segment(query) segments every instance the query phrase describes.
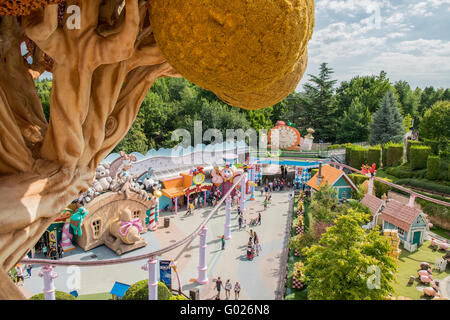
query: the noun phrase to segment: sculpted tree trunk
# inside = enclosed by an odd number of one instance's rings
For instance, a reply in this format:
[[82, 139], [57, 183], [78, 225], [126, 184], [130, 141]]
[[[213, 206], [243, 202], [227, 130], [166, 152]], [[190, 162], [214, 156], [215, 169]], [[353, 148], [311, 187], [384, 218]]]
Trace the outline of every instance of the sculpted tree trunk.
[[[146, 1], [130, 0], [69, 0], [62, 4], [49, 5], [21, 17], [9, 16], [0, 16], [0, 249], [0, 299], [23, 298], [17, 287], [8, 282], [6, 274], [29, 250], [66, 205], [75, 199], [92, 183], [97, 165], [123, 139], [133, 122], [145, 95], [158, 77], [179, 76], [162, 56], [152, 34]], [[33, 80], [45, 70], [51, 70], [53, 79], [50, 106], [50, 122], [46, 122]], [[80, 9], [80, 29], [69, 29], [66, 22], [69, 16], [64, 9], [76, 4]], [[24, 57], [20, 45], [26, 41], [32, 44], [27, 46], [29, 51]]]

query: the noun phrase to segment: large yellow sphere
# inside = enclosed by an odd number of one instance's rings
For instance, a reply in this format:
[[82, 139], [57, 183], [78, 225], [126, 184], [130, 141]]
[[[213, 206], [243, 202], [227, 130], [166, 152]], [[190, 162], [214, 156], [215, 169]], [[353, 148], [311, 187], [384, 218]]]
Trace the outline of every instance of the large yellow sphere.
[[272, 106], [283, 100], [288, 95], [293, 92], [302, 78], [307, 66], [307, 51], [305, 50], [304, 54], [294, 67], [293, 71], [286, 76], [278, 80], [266, 87], [252, 92], [231, 94], [225, 93], [216, 93], [217, 96], [223, 101], [232, 106], [234, 106], [249, 110], [254, 110]]
[[184, 77], [203, 88], [219, 93], [224, 92], [231, 94], [257, 91], [266, 87], [289, 74], [304, 53], [308, 42], [311, 37], [314, 24], [314, 0], [308, 0], [159, 0], [151, 0], [150, 5], [150, 19], [155, 38], [162, 53], [169, 63]]

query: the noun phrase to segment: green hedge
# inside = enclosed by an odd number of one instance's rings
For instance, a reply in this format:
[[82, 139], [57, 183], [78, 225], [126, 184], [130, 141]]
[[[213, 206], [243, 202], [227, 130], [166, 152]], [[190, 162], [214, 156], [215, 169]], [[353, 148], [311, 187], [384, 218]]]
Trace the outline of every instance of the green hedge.
[[[72, 295], [68, 293], [56, 290], [55, 293], [55, 299], [58, 300], [76, 300], [76, 298]], [[38, 293], [40, 294], [36, 294], [29, 298], [29, 300], [45, 300], [44, 293]]]
[[403, 154], [404, 148], [403, 144], [397, 144], [391, 143], [387, 145], [386, 156], [386, 167], [397, 166], [403, 163]]
[[311, 177], [313, 177], [318, 171], [318, 169], [316, 168], [312, 169], [311, 170]]
[[[374, 188], [376, 196], [380, 198], [385, 194], [391, 189], [391, 187], [383, 183], [376, 180], [374, 182]], [[359, 174], [348, 174], [349, 177], [353, 182], [357, 187], [365, 181], [369, 179], [367, 176]], [[384, 180], [389, 181], [387, 182], [392, 182], [392, 180], [384, 178]]]
[[431, 148], [431, 154], [435, 155], [439, 155], [440, 147], [440, 143], [438, 141], [427, 139], [422, 139], [424, 140], [423, 144]]
[[[123, 300], [148, 300], [148, 279], [142, 280], [135, 283], [128, 289], [122, 299]], [[158, 281], [158, 300], [169, 300], [172, 296], [170, 291], [164, 283]]]
[[401, 179], [412, 178], [422, 179], [425, 178], [426, 174], [426, 169], [418, 170], [411, 170], [410, 164], [408, 163], [400, 166], [394, 167], [390, 167], [385, 169], [385, 172], [390, 175], [394, 176]]
[[445, 219], [446, 221], [450, 221], [450, 211], [449, 207], [444, 206], [433, 203], [430, 202], [419, 198], [416, 198], [416, 200], [421, 206], [423, 212], [428, 215], [433, 216], [439, 217]]
[[440, 157], [438, 156], [429, 156], [427, 162], [427, 178], [431, 180], [435, 180], [439, 179], [440, 167]]
[[351, 155], [351, 151], [353, 147], [353, 145], [348, 145], [350, 146], [346, 146], [346, 152], [345, 154], [346, 156], [345, 160], [347, 165], [350, 165]]
[[328, 150], [332, 150], [341, 149], [347, 148], [349, 145], [351, 148], [352, 144], [353, 143], [346, 143], [344, 144], [337, 144], [328, 146]]
[[410, 150], [410, 165], [412, 170], [416, 170], [423, 169], [427, 167], [427, 159], [431, 152], [431, 148], [427, 146], [412, 146]]
[[411, 140], [408, 140], [407, 143], [407, 161], [410, 161], [410, 150], [411, 146], [422, 145], [423, 145], [423, 142]]
[[450, 194], [450, 186], [448, 186], [428, 181], [417, 179], [401, 179], [395, 182], [395, 183], [399, 185], [404, 185], [423, 189], [440, 193], [445, 194]]
[[376, 165], [376, 167], [377, 169], [381, 167], [381, 158], [382, 150], [381, 146], [372, 146], [374, 147], [370, 147], [368, 151], [368, 165], [371, 166], [374, 162]]
[[356, 169], [361, 169], [362, 165], [367, 164], [368, 158], [368, 149], [362, 147], [356, 146], [354, 146], [350, 151], [350, 166]]

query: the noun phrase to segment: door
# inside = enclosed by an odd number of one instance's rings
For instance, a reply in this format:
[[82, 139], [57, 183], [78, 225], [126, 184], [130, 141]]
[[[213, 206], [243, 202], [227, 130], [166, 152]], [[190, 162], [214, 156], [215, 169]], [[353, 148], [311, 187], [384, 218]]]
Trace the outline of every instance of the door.
[[421, 233], [420, 231], [416, 231], [415, 233], [414, 231], [413, 238], [413, 244], [415, 244], [420, 245]]

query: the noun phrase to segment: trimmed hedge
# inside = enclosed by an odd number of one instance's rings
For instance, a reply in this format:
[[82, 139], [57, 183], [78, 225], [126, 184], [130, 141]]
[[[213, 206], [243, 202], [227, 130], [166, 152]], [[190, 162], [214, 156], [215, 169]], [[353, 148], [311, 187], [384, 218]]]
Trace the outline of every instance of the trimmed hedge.
[[396, 166], [402, 164], [403, 160], [403, 156], [404, 148], [403, 144], [398, 144], [390, 143], [387, 145], [386, 156], [386, 165], [387, 167]]
[[394, 176], [401, 179], [414, 178], [421, 179], [425, 178], [426, 174], [426, 169], [412, 171], [410, 167], [410, 163], [395, 167], [390, 167], [385, 169], [385, 172], [390, 175]]
[[347, 165], [350, 165], [351, 155], [351, 151], [353, 147], [353, 145], [348, 145], [350, 146], [346, 146], [345, 160]]
[[[135, 283], [128, 289], [122, 299], [123, 300], [148, 300], [148, 279], [142, 280]], [[158, 300], [169, 300], [172, 296], [170, 291], [164, 283], [158, 281]]]
[[361, 169], [362, 165], [367, 164], [368, 156], [368, 149], [362, 147], [356, 146], [350, 150], [350, 166], [356, 169]]
[[377, 169], [381, 167], [381, 158], [382, 150], [381, 146], [373, 146], [368, 149], [368, 163], [367, 163], [370, 167], [374, 162], [376, 165], [376, 167]]
[[313, 177], [318, 171], [318, 169], [316, 168], [312, 169], [311, 170], [311, 177]]
[[410, 150], [411, 146], [420, 145], [424, 145], [424, 143], [419, 141], [409, 140], [407, 140], [407, 161], [410, 161]]
[[445, 194], [450, 194], [450, 186], [448, 186], [436, 183], [430, 181], [426, 181], [418, 179], [402, 179], [395, 182], [395, 183], [399, 185], [405, 185], [409, 186], [423, 189], [440, 193]]
[[[77, 300], [74, 296], [68, 293], [56, 290], [55, 293], [55, 299], [58, 300]], [[36, 294], [29, 298], [29, 300], [45, 300], [45, 298], [44, 293], [38, 293], [40, 294]]]
[[332, 150], [341, 149], [347, 148], [349, 145], [351, 148], [352, 144], [353, 143], [346, 143], [344, 144], [337, 144], [328, 146], [328, 150]]
[[427, 146], [412, 146], [410, 150], [410, 165], [412, 170], [416, 170], [423, 169], [427, 167], [427, 159], [431, 152], [431, 148]]
[[439, 179], [440, 167], [440, 157], [438, 156], [429, 156], [427, 162], [427, 178], [431, 180], [435, 180]]
[[437, 141], [428, 139], [424, 139], [423, 138], [424, 142], [423, 144], [431, 148], [431, 154], [435, 155], [439, 155], [440, 147], [440, 143]]

